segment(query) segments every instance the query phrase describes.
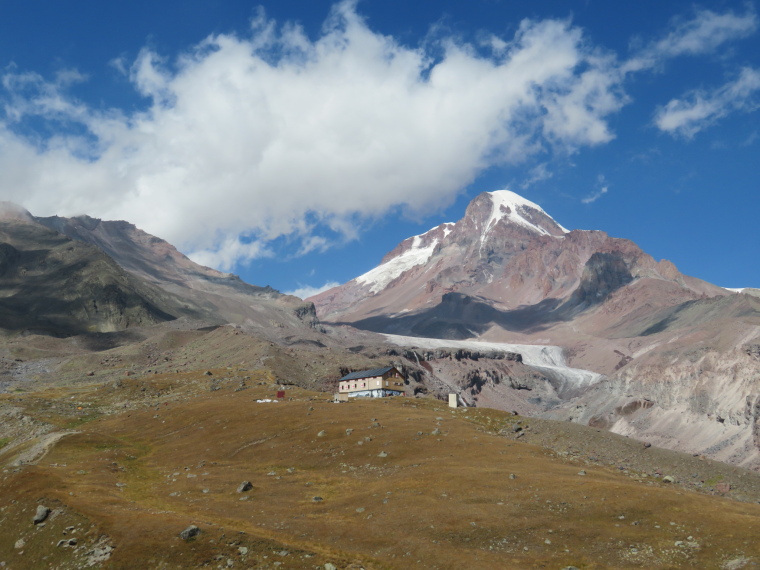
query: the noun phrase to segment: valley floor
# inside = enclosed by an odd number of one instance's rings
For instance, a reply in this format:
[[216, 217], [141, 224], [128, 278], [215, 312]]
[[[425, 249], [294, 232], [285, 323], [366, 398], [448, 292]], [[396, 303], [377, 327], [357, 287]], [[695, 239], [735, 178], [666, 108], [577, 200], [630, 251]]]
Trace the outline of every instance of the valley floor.
[[[196, 568], [518, 568], [750, 568], [760, 563], [760, 484], [756, 474], [677, 453], [643, 447], [641, 443], [583, 426], [536, 420], [482, 408], [449, 409], [438, 400], [419, 398], [372, 399], [334, 405], [326, 394], [290, 387], [283, 402], [269, 402], [280, 387], [267, 372], [233, 366], [125, 377], [115, 381], [10, 393], [0, 396], [2, 413], [20, 410], [12, 421], [52, 427], [18, 446], [4, 440], [0, 455], [0, 562], [7, 568]], [[35, 525], [32, 520], [39, 505], [52, 509], [46, 521]], [[179, 533], [194, 524], [201, 533], [185, 541]], [[238, 487], [247, 480], [252, 488], [241, 492]], [[703, 481], [700, 491], [685, 488]]]

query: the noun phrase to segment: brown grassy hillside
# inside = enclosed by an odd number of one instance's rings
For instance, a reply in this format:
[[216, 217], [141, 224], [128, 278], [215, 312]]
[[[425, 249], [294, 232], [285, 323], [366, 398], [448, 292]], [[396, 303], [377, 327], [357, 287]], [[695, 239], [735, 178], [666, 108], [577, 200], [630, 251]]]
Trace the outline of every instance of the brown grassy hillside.
[[[327, 563], [339, 568], [743, 568], [760, 561], [760, 505], [692, 491], [638, 471], [631, 441], [609, 440], [611, 435], [588, 428], [581, 434], [563, 430], [563, 424], [536, 421], [486, 409], [448, 409], [439, 401], [406, 398], [331, 404], [325, 394], [292, 388], [281, 403], [259, 403], [255, 400], [274, 396], [277, 388], [270, 373], [226, 368], [123, 377], [116, 382], [2, 395], [0, 404], [22, 409], [29, 422], [45, 422], [56, 433], [69, 433], [57, 441], [49, 433], [0, 454], [0, 560], [9, 568], [80, 568], [90, 563], [107, 568], [324, 568]], [[579, 451], [583, 444], [610, 453], [630, 454], [630, 469], [623, 470]], [[677, 456], [687, 467], [701, 465], [700, 478], [727, 476], [699, 459], [673, 454], [659, 460], [667, 469]], [[756, 475], [735, 472], [734, 485], [748, 500], [757, 489]], [[53, 509], [44, 526], [31, 524], [39, 504]], [[192, 523], [202, 530], [198, 536], [185, 542], [178, 534]], [[252, 490], [236, 492], [242, 481], [251, 481]], [[518, 425], [529, 434], [516, 439]], [[555, 450], [530, 443], [540, 440]]]

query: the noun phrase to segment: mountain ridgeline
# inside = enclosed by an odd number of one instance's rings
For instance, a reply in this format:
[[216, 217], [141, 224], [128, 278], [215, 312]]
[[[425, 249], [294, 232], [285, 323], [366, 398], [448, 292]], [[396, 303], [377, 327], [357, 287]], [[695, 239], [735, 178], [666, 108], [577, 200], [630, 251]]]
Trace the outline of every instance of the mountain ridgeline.
[[166, 241], [148, 234], [125, 221], [104, 221], [86, 216], [71, 218], [57, 217], [35, 217], [18, 206], [0, 203], [0, 329], [13, 332], [68, 336], [96, 332], [107, 332], [170, 321], [180, 318], [201, 320], [210, 324], [238, 324], [260, 329], [319, 327], [313, 305], [280, 293], [271, 288], [251, 285], [230, 274], [226, 274], [194, 263]]

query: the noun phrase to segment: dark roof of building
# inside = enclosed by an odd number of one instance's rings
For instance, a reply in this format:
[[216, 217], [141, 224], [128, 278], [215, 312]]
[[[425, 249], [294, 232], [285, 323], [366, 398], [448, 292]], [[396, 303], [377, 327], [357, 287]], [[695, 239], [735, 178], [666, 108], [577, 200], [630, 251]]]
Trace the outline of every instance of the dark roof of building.
[[353, 372], [346, 375], [340, 379], [340, 381], [360, 379], [381, 376], [395, 367], [390, 366], [388, 367], [380, 368], [368, 370]]

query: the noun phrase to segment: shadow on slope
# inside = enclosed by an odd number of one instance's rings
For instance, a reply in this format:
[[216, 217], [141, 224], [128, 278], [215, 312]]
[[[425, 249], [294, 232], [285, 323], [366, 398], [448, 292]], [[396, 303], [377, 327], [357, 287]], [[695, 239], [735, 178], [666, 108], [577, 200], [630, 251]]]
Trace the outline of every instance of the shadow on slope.
[[633, 278], [621, 254], [596, 252], [592, 255], [586, 264], [578, 286], [566, 300], [551, 298], [545, 299], [536, 304], [509, 310], [498, 309], [487, 299], [454, 292], [444, 294], [439, 304], [432, 308], [399, 316], [374, 316], [351, 323], [355, 327], [376, 332], [413, 336], [458, 340], [479, 336], [494, 325], [508, 331], [526, 333], [540, 332], [559, 322], [569, 321], [585, 311], [602, 303], [615, 291], [631, 282]]

